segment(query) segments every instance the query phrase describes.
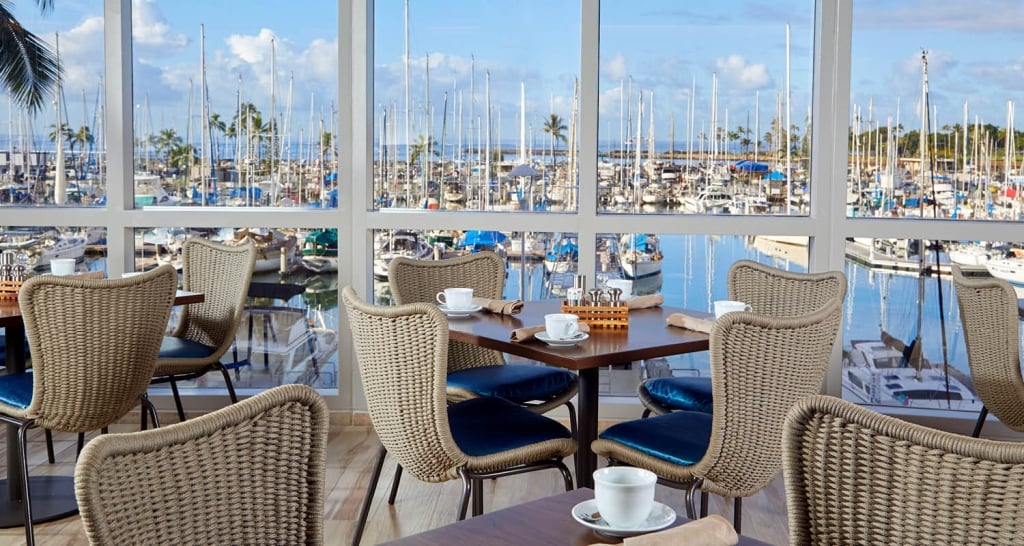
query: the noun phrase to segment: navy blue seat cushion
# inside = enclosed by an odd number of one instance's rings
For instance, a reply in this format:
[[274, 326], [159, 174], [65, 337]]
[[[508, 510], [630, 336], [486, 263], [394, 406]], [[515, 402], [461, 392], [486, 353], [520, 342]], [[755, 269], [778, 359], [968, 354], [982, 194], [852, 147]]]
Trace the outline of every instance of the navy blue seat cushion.
[[188, 359], [204, 358], [209, 356], [214, 353], [214, 348], [189, 340], [177, 337], [165, 336], [162, 341], [158, 357], [162, 359], [171, 359], [175, 358]]
[[701, 459], [707, 450], [711, 435], [712, 414], [685, 410], [648, 418], [628, 421], [611, 426], [599, 435], [600, 439], [612, 440], [646, 454], [678, 465], [687, 466], [693, 465]]
[[568, 429], [556, 421], [535, 413], [504, 399], [492, 397], [480, 397], [450, 405], [447, 409], [450, 430], [456, 443], [463, 452], [471, 456], [483, 456], [497, 453], [539, 442], [555, 439], [570, 439], [571, 435]]
[[645, 382], [640, 387], [646, 391], [648, 396], [660, 404], [673, 410], [695, 411], [706, 413], [713, 413], [713, 403], [711, 379], [706, 377], [667, 377], [652, 379]]
[[33, 375], [29, 372], [15, 374], [8, 374], [0, 375], [0, 401], [7, 405], [23, 409], [29, 406], [31, 402], [33, 394]]
[[547, 400], [565, 392], [576, 382], [576, 374], [567, 370], [535, 365], [495, 365], [471, 368], [457, 371], [447, 374], [447, 385], [467, 390], [482, 396], [500, 397], [518, 404], [538, 400]]

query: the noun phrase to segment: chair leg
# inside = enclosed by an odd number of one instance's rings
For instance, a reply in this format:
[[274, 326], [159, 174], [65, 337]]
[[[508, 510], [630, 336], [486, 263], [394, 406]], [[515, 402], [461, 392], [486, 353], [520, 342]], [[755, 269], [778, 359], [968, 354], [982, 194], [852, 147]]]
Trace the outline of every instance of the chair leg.
[[700, 497], [701, 501], [700, 516], [702, 518], [708, 516], [709, 502], [709, 494], [705, 491], [701, 491], [701, 495]]
[[987, 417], [988, 413], [987, 407], [983, 406], [979, 414], [978, 420], [976, 422], [974, 429], [972, 433], [972, 437], [976, 438], [980, 437], [980, 433], [985, 422]]
[[27, 431], [33, 423], [31, 420], [22, 424], [18, 429], [18, 446], [20, 451], [19, 456], [21, 467], [23, 485], [22, 496], [22, 504], [27, 546], [34, 546], [34, 530], [32, 522], [30, 483], [28, 468], [27, 453]]
[[226, 387], [228, 391], [231, 402], [233, 404], [238, 402], [237, 396], [231, 380], [229, 371], [222, 365], [216, 366], [219, 368], [224, 378]]
[[85, 433], [80, 431], [77, 435], [76, 456], [76, 463], [79, 456], [84, 446], [85, 440]]
[[49, 464], [55, 464], [55, 457], [53, 441], [52, 436], [52, 431], [48, 429], [44, 429], [45, 441], [46, 444], [47, 458]]
[[570, 402], [565, 402], [569, 415], [570, 430], [573, 439], [577, 438], [578, 427], [577, 422], [577, 416], [576, 411], [574, 405]]
[[466, 516], [472, 489], [473, 480], [470, 479], [464, 467], [459, 467], [457, 472], [461, 479], [463, 487], [462, 494], [461, 494], [457, 521], [461, 521], [464, 520]]
[[170, 384], [179, 418], [179, 422], [184, 422], [186, 418], [181, 399], [180, 394], [176, 382], [172, 377], [170, 381]]
[[561, 461], [559, 469], [562, 474], [566, 492], [570, 491], [574, 488], [572, 475], [567, 466], [564, 465]]
[[734, 500], [734, 528], [737, 534], [741, 534], [742, 510], [742, 498], [737, 496]]
[[483, 512], [483, 479], [474, 479], [472, 482], [472, 516], [475, 517], [480, 516]]
[[697, 493], [703, 481], [699, 479], [691, 483], [687, 491], [686, 504], [687, 517], [690, 519], [696, 519], [696, 511], [695, 506]]
[[[148, 397], [148, 393], [143, 393], [140, 397], [142, 407], [139, 411], [148, 412], [152, 420], [154, 429], [159, 428], [160, 426], [158, 415], [155, 406]], [[105, 426], [102, 433], [106, 433], [106, 428]]]
[[652, 411], [648, 408], [645, 408], [642, 413], [642, 414], [641, 418], [644, 419], [648, 418], [650, 416], [651, 412]]
[[378, 455], [373, 468], [366, 495], [363, 500], [357, 521], [354, 535], [351, 544], [355, 546], [359, 545], [366, 523], [369, 511], [387, 452], [385, 447], [381, 446], [378, 451]]
[[402, 466], [399, 464], [397, 464], [390, 494], [388, 500], [388, 505], [394, 505], [398, 490], [403, 470]]

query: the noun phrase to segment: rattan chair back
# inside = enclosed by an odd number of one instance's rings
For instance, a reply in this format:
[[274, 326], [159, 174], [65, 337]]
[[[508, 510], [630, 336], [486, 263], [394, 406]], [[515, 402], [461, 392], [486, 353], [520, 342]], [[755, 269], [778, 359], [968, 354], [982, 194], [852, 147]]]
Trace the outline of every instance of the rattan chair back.
[[1007, 426], [1019, 432], [1024, 432], [1024, 382], [1020, 368], [1018, 298], [1012, 285], [1004, 280], [988, 277], [969, 278], [964, 276], [960, 268], [954, 264], [953, 276], [964, 334], [971, 377], [976, 393], [988, 410]]
[[355, 351], [371, 421], [382, 444], [406, 472], [423, 481], [438, 482], [457, 478], [456, 469], [466, 462], [466, 456], [455, 443], [448, 424], [446, 390], [448, 335], [447, 319], [435, 305], [416, 303], [398, 306], [373, 306], [361, 301], [351, 286], [342, 289], [342, 297], [354, 339]]
[[100, 429], [116, 422], [139, 403], [139, 398], [148, 388], [176, 292], [178, 277], [173, 267], [166, 265], [134, 277], [106, 280], [81, 279], [71, 276], [37, 276], [26, 281], [20, 292], [19, 299], [32, 356], [33, 394], [30, 405], [16, 417], [34, 419], [38, 427], [65, 432], [82, 432]]
[[[396, 257], [390, 263], [388, 272], [390, 291], [397, 304], [422, 303], [436, 304], [436, 294], [446, 288], [459, 287], [473, 288], [475, 297], [498, 299], [502, 297], [505, 274], [505, 263], [497, 253], [485, 251], [441, 260], [421, 260], [405, 257]], [[448, 371], [454, 371], [472, 367], [502, 364], [506, 361], [501, 352], [451, 340], [448, 355]]]
[[838, 336], [842, 315], [842, 301], [834, 299], [816, 312], [798, 317], [771, 317], [750, 313], [728, 313], [717, 320], [710, 334], [710, 360], [713, 394], [715, 402], [709, 446], [702, 459], [689, 470], [690, 474], [704, 479], [702, 490], [728, 497], [747, 497], [763, 489], [776, 477], [781, 467], [781, 440], [785, 415], [796, 401], [819, 392]]
[[249, 399], [180, 424], [140, 433], [103, 435], [90, 442], [82, 452], [75, 473], [76, 493], [86, 534], [92, 544], [323, 544], [324, 472], [329, 413], [323, 400], [315, 390], [305, 385], [287, 385], [272, 389]]
[[988, 441], [935, 430], [886, 416], [833, 397], [815, 396], [798, 402], [787, 417], [784, 435], [784, 472], [791, 545], [913, 544], [974, 544], [997, 545], [1024, 544], [1024, 443]]
[[179, 324], [171, 335], [216, 348], [208, 357], [193, 360], [180, 358], [162, 360], [158, 363], [157, 375], [195, 371], [216, 362], [231, 346], [243, 314], [256, 256], [256, 248], [249, 239], [238, 245], [228, 245], [197, 238], [189, 238], [183, 245], [182, 285], [184, 290], [204, 293], [204, 302], [183, 306]]
[[731, 266], [728, 275], [728, 290], [730, 299], [744, 302], [750, 305], [755, 313], [779, 317], [798, 316], [813, 312], [823, 307], [835, 299], [844, 300], [847, 289], [847, 279], [841, 271], [830, 271], [818, 273], [800, 273], [787, 271], [749, 260], [739, 260]]

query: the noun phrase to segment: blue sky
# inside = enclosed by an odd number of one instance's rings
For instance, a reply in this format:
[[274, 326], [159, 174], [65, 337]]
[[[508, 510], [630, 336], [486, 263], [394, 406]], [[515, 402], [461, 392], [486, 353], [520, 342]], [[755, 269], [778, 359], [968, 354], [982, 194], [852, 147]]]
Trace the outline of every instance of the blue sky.
[[[632, 117], [642, 88], [648, 117], [653, 92], [656, 139], [668, 140], [670, 114], [674, 116], [676, 141], [684, 140], [689, 103], [694, 100], [696, 132], [710, 125], [712, 74], [718, 77], [718, 124], [731, 127], [755, 124], [755, 97], [759, 97], [760, 133], [765, 132], [785, 83], [785, 28], [790, 25], [792, 122], [803, 127], [811, 93], [813, 2], [806, 0], [703, 2], [673, 0], [607, 0], [602, 4], [601, 92], [601, 138], [619, 139], [620, 83], [633, 78]], [[230, 120], [238, 94], [269, 112], [270, 39], [275, 41], [277, 111], [282, 117], [287, 106], [289, 79], [293, 78], [291, 132], [323, 117], [328, 130], [336, 90], [337, 5], [332, 0], [256, 1], [219, 0], [204, 2], [133, 0], [136, 104], [140, 114], [147, 94], [152, 131], [169, 126], [185, 133], [190, 77], [199, 96], [199, 24], [206, 27], [206, 68], [213, 111]], [[1004, 126], [1007, 99], [1019, 99], [1024, 66], [1024, 4], [1014, 0], [986, 0], [979, 2], [857, 0], [855, 8], [851, 101], [867, 113], [869, 99], [873, 104], [872, 116], [884, 125], [886, 117], [898, 115], [907, 129], [919, 126], [915, 108], [920, 92], [920, 50], [929, 50], [932, 105], [937, 107], [939, 126], [961, 122], [964, 100], [970, 103], [970, 118]], [[500, 112], [503, 141], [517, 141], [520, 83], [525, 83], [529, 126], [535, 143], [544, 139], [540, 128], [550, 112], [570, 120], [573, 80], [579, 73], [580, 3], [570, 0], [520, 0], [516, 2], [411, 0], [410, 48], [413, 106], [423, 111], [427, 54], [430, 59], [430, 92], [435, 125], [440, 124], [443, 92], [448, 91], [450, 124], [459, 110], [458, 93], [463, 93], [462, 111], [468, 127], [471, 58], [475, 59], [476, 113], [483, 116], [485, 70], [491, 73], [491, 105]], [[65, 95], [72, 125], [80, 125], [84, 89], [86, 107], [91, 113], [102, 74], [102, 3], [98, 0], [60, 1], [50, 18], [40, 19], [29, 0], [16, 3], [18, 17], [49, 42], [59, 30], [66, 73]], [[392, 103], [403, 109], [403, 0], [377, 1], [375, 74], [378, 106]], [[193, 100], [193, 120], [198, 118], [198, 99]]]

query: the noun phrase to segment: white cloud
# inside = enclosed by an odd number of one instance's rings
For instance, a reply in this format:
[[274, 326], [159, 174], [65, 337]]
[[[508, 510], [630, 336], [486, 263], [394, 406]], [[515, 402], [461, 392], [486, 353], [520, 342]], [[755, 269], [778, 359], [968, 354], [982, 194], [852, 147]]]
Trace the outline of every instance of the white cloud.
[[730, 55], [728, 58], [715, 60], [715, 70], [718, 74], [723, 86], [732, 91], [750, 91], [767, 88], [773, 86], [773, 81], [765, 64], [749, 64], [744, 57], [739, 55]]
[[620, 52], [612, 57], [605, 65], [602, 75], [607, 78], [613, 80], [625, 79], [629, 76], [625, 57]]
[[187, 35], [173, 32], [170, 25], [164, 17], [155, 0], [132, 0], [132, 33], [135, 47], [150, 48], [155, 51], [170, 49], [180, 49], [188, 44]]

